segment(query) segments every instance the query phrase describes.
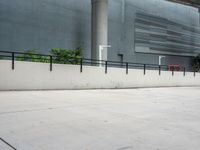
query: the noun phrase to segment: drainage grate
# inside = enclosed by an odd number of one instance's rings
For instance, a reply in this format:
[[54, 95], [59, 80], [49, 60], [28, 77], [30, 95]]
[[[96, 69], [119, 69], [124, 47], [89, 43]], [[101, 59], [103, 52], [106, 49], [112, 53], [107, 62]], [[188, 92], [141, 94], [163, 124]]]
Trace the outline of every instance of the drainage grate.
[[18, 150], [6, 141], [4, 139], [0, 138], [0, 150]]

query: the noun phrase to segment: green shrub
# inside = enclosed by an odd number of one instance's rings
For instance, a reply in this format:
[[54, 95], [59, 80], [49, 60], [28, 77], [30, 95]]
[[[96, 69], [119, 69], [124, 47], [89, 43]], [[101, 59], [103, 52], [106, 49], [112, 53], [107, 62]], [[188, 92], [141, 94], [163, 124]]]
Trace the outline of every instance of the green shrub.
[[42, 62], [47, 63], [51, 61], [49, 61], [50, 57], [46, 56], [36, 55], [41, 53], [36, 52], [33, 50], [29, 50], [25, 52], [27, 54], [24, 54], [17, 56], [16, 60], [21, 61], [25, 61], [38, 62]]
[[[73, 50], [64, 49], [60, 48], [55, 48], [50, 51], [50, 52], [53, 57], [53, 63], [66, 64], [78, 64], [80, 63], [81, 53], [81, 49], [79, 46], [77, 49]], [[33, 50], [30, 50], [25, 52], [27, 54], [18, 55], [16, 59], [16, 60], [20, 61], [24, 61], [39, 62], [49, 63], [50, 61], [50, 57], [48, 56], [37, 55], [37, 54], [41, 54]]]
[[54, 61], [54, 63], [71, 64], [79, 64], [81, 56], [81, 48], [78, 48], [74, 50], [71, 50], [59, 48], [55, 48], [51, 50], [51, 54], [55, 56]]
[[198, 72], [200, 71], [200, 54], [194, 58], [193, 61], [193, 65], [192, 65], [194, 70]]

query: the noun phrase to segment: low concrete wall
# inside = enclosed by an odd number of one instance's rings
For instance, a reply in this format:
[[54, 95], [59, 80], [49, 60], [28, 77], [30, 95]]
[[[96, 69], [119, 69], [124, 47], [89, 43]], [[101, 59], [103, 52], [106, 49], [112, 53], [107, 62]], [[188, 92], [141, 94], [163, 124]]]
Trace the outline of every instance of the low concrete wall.
[[108, 68], [108, 72], [106, 75], [104, 68], [88, 66], [83, 66], [83, 71], [84, 72], [80, 73], [80, 65], [67, 65], [53, 64], [53, 71], [49, 71], [49, 64], [42, 63], [26, 62], [22, 62], [16, 61], [14, 70], [11, 69], [11, 61], [5, 60], [0, 60], [0, 90], [31, 90], [54, 89], [81, 89], [104, 88], [123, 88], [146, 87], [151, 87], [174, 86], [200, 86], [200, 76], [199, 72], [194, 78], [194, 73], [186, 73], [185, 77], [183, 76], [183, 72], [175, 72], [173, 77], [171, 72], [167, 71], [162, 71], [160, 77], [158, 71], [152, 70], [147, 70], [145, 75], [143, 74], [143, 70], [135, 69], [129, 69], [129, 73], [127, 75], [125, 69], [119, 68]]

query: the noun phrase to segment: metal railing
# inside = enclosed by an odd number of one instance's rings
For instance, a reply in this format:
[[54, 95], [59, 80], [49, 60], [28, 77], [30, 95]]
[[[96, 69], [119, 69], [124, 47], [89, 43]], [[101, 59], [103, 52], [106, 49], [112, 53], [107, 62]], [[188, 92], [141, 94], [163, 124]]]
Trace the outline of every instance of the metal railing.
[[[80, 65], [80, 73], [84, 72], [83, 71], [83, 66], [100, 66], [105, 68], [105, 74], [109, 73], [108, 72], [108, 68], [111, 67], [120, 68], [124, 68], [126, 74], [129, 74], [129, 70], [132, 69], [141, 69], [143, 70], [143, 74], [146, 75], [148, 70], [158, 70], [158, 74], [161, 75], [162, 73], [162, 71], [169, 71], [167, 65], [147, 64], [139, 63], [125, 62], [113, 61], [99, 60], [95, 59], [79, 58], [74, 59], [74, 57], [68, 57], [68, 60], [64, 61], [66, 62], [60, 61], [59, 63], [58, 56], [52, 55], [40, 54], [24, 53], [22, 52], [0, 51], [0, 59], [8, 59], [12, 61], [12, 70], [16, 69], [15, 68], [15, 64], [16, 58], [24, 58], [26, 62], [27, 61], [35, 59], [39, 62], [42, 60], [49, 64], [49, 70], [52, 71], [53, 69], [53, 64], [73, 64]], [[191, 67], [181, 67], [181, 70], [177, 72], [183, 72], [183, 76], [186, 76], [186, 72], [193, 72], [195, 77], [197, 72], [196, 71], [191, 69]], [[172, 68], [171, 72], [172, 74], [173, 77], [176, 71], [175, 68]], [[33, 58], [29, 56], [33, 56], [31, 55], [45, 57], [43, 58]], [[22, 55], [30, 55], [28, 56], [20, 56]]]

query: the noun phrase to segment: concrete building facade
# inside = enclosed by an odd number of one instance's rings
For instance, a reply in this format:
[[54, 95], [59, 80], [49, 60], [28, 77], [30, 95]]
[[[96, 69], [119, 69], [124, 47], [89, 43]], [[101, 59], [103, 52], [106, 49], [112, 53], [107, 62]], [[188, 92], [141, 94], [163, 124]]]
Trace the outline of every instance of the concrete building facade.
[[[149, 63], [158, 64], [160, 54], [166, 56], [162, 61], [162, 64], [176, 64], [189, 65], [191, 60], [191, 56], [197, 55], [200, 51], [200, 43], [199, 14], [198, 9], [192, 7], [174, 3], [163, 0], [144, 0], [140, 1], [136, 0], [108, 0], [107, 4], [108, 12], [107, 32], [108, 38], [105, 42], [112, 47], [107, 49], [108, 53], [107, 54], [108, 60], [123, 61], [142, 63]], [[13, 51], [22, 51], [34, 49], [44, 52], [48, 52], [52, 48], [61, 48], [74, 49], [77, 47], [82, 47], [83, 51], [83, 56], [90, 59], [92, 55], [91, 50], [96, 46], [96, 52], [98, 45], [92, 46], [92, 41], [94, 38], [92, 32], [92, 6], [91, 0], [42, 0], [38, 1], [28, 0], [14, 0], [10, 1], [6, 0], [0, 0], [0, 50]], [[98, 16], [93, 15], [93, 19]], [[93, 57], [97, 57], [95, 53]]]

